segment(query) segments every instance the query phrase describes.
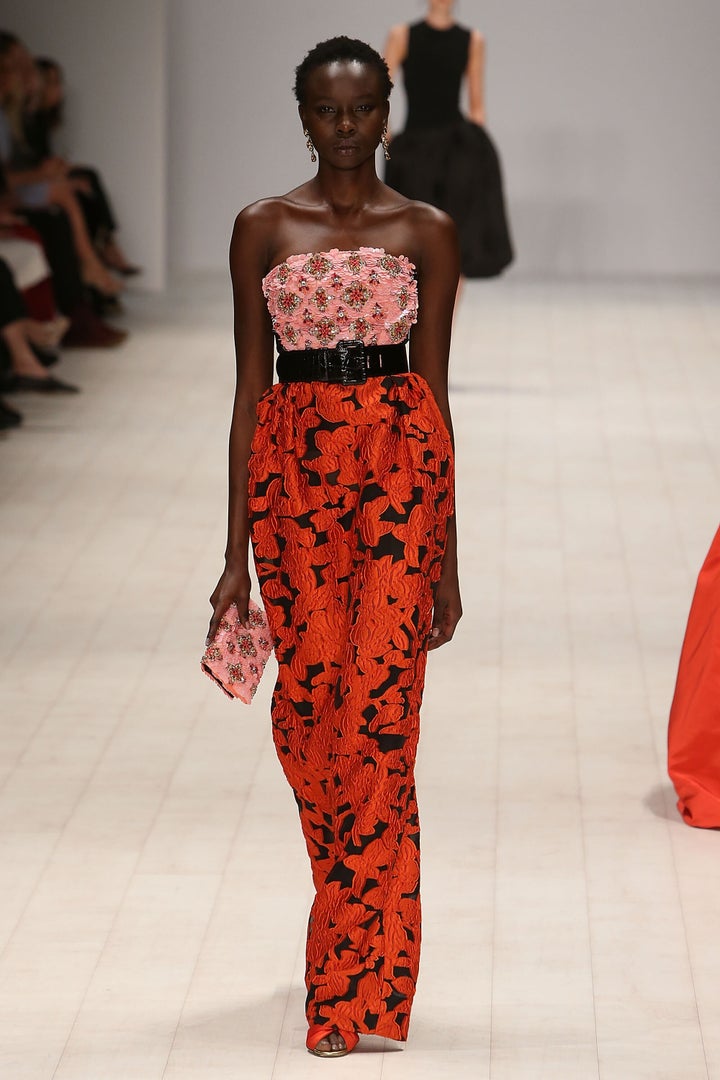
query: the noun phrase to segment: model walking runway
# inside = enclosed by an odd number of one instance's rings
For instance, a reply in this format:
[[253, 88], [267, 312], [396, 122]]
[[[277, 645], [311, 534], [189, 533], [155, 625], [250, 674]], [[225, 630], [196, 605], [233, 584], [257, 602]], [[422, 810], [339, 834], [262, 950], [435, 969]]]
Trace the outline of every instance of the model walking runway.
[[[448, 353], [459, 262], [455, 228], [445, 213], [409, 201], [383, 185], [375, 173], [375, 150], [387, 137], [389, 77], [383, 58], [363, 42], [340, 36], [315, 46], [297, 70], [296, 93], [311, 161], [319, 160], [317, 177], [286, 195], [247, 207], [237, 218], [231, 250], [236, 319], [237, 387], [230, 443], [230, 497], [226, 568], [211, 599], [214, 611], [209, 640], [231, 603], [245, 620], [250, 602], [247, 547], [250, 538], [279, 668], [272, 706], [274, 744], [300, 811], [316, 891], [308, 925], [306, 964], [308, 1051], [323, 1057], [350, 1053], [362, 1033], [407, 1039], [420, 950], [419, 831], [414, 772], [427, 651], [449, 641], [462, 612], [457, 578], [453, 452], [447, 385]], [[272, 385], [273, 337], [278, 348], [278, 384]]]
[[[307, 957], [308, 1019], [405, 1040], [419, 962], [419, 828], [413, 775], [432, 609], [431, 585], [439, 577], [448, 515], [452, 513], [452, 447], [440, 413], [424, 381], [412, 375], [390, 375], [353, 387], [302, 382], [277, 384], [261, 401], [251, 460], [250, 499], [251, 530], [262, 595], [276, 642], [279, 676], [273, 700], [273, 732], [278, 755], [295, 794], [312, 865], [316, 894], [309, 925]], [[321, 327], [334, 324], [349, 299], [352, 304], [351, 336], [363, 332], [380, 346], [407, 334], [418, 307], [413, 266], [376, 248], [291, 257], [269, 273], [264, 286], [282, 348], [317, 343], [317, 326], [302, 317], [300, 296], [322, 297]]]

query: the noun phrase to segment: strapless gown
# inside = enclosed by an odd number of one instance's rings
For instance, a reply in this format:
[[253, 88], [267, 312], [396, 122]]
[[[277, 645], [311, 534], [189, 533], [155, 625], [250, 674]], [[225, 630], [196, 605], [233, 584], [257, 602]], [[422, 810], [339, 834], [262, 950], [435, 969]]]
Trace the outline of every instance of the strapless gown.
[[[276, 384], [261, 397], [250, 463], [249, 500], [252, 545], [262, 596], [274, 638], [279, 671], [272, 704], [272, 728], [277, 754], [296, 798], [316, 891], [308, 924], [306, 971], [308, 1021], [405, 1040], [417, 977], [420, 945], [419, 830], [414, 774], [434, 582], [439, 578], [449, 516], [453, 511], [453, 454], [449, 436], [428, 384], [417, 374], [378, 376], [357, 387], [312, 382]], [[377, 248], [293, 255], [267, 273], [263, 286], [278, 342], [285, 349], [331, 346], [341, 339], [361, 338], [366, 344], [403, 341], [417, 314], [417, 289], [412, 263]]]
[[403, 69], [408, 108], [405, 130], [392, 138], [385, 176], [386, 183], [410, 199], [429, 203], [447, 212], [457, 224], [463, 275], [469, 278], [487, 278], [499, 275], [513, 261], [513, 249], [505, 203], [502, 171], [499, 154], [486, 128], [463, 118], [459, 105], [462, 82], [467, 66], [471, 36], [469, 30], [458, 25], [440, 31], [421, 21], [409, 27], [408, 49]]
[[670, 716], [668, 735], [668, 770], [678, 796], [678, 809], [686, 823], [693, 826], [709, 828], [720, 828], [720, 529], [716, 535], [699, 574], [686, 629]]

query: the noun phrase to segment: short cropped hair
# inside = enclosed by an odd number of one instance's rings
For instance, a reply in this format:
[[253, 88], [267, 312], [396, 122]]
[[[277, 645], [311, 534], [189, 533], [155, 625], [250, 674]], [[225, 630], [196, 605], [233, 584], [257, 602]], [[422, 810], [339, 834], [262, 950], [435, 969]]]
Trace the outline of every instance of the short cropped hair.
[[294, 94], [300, 105], [304, 102], [307, 80], [312, 71], [327, 64], [339, 61], [358, 61], [375, 69], [380, 77], [382, 93], [385, 100], [389, 98], [393, 85], [387, 64], [384, 59], [372, 46], [358, 39], [353, 39], [343, 35], [335, 37], [319, 43], [311, 49], [296, 69], [295, 74]]

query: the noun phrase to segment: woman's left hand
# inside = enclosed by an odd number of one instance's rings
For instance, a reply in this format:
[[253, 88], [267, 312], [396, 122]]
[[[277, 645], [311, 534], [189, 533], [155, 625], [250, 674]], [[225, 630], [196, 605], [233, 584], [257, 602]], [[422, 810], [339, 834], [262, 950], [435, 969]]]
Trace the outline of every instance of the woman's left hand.
[[435, 650], [452, 639], [457, 625], [462, 615], [462, 606], [457, 571], [443, 572], [434, 592], [434, 605], [432, 627], [428, 646], [428, 650]]

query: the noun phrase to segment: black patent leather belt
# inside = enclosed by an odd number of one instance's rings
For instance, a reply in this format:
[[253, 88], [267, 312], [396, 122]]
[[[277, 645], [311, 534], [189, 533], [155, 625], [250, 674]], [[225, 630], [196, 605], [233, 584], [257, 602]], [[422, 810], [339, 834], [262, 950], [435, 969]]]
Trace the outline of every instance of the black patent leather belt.
[[277, 361], [278, 378], [282, 382], [309, 382], [316, 381], [346, 385], [356, 385], [365, 383], [369, 377], [405, 373], [409, 371], [405, 343], [385, 345], [366, 345], [360, 340], [341, 340], [332, 348], [279, 351]]

